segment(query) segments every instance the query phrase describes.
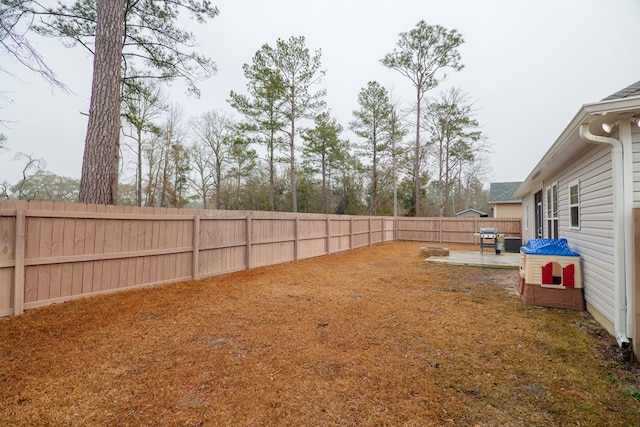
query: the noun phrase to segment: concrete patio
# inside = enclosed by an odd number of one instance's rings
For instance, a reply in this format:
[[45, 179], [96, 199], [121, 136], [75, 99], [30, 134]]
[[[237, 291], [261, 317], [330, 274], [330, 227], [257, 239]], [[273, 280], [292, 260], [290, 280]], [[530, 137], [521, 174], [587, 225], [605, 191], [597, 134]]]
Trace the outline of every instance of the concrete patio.
[[498, 255], [493, 251], [485, 251], [484, 253], [476, 252], [469, 252], [451, 251], [448, 256], [431, 256], [425, 259], [425, 262], [430, 262], [457, 265], [464, 265], [491, 268], [495, 268], [518, 269], [520, 262], [520, 253], [508, 253], [502, 252]]

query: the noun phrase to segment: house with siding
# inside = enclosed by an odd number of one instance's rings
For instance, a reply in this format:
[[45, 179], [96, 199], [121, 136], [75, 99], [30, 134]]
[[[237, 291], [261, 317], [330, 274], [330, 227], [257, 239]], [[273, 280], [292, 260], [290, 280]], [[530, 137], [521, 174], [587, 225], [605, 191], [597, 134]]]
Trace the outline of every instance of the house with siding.
[[640, 81], [597, 102], [584, 104], [513, 195], [522, 199], [522, 230], [523, 242], [536, 238], [566, 238], [572, 249], [580, 253], [584, 296], [588, 312], [615, 337], [622, 348], [633, 348], [635, 355], [640, 354], [640, 293], [635, 282], [633, 209], [640, 206]]
[[489, 206], [492, 211], [494, 218], [514, 218], [521, 217], [522, 211], [521, 203], [522, 201], [519, 197], [515, 197], [514, 194], [521, 184], [521, 182], [498, 182], [494, 183], [490, 183], [489, 202]]

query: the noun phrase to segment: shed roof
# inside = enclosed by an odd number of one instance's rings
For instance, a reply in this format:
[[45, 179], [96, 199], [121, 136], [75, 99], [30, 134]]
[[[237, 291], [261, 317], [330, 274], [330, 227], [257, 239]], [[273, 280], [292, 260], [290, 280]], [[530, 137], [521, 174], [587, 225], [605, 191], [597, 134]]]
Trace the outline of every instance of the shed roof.
[[521, 198], [514, 197], [514, 193], [520, 186], [523, 182], [500, 182], [496, 183], [490, 183], [489, 203], [508, 203], [521, 202]]
[[485, 216], [486, 218], [487, 214], [486, 213], [473, 208], [469, 208], [462, 211], [456, 213], [456, 216], [460, 216], [469, 213], [475, 214], [477, 216]]

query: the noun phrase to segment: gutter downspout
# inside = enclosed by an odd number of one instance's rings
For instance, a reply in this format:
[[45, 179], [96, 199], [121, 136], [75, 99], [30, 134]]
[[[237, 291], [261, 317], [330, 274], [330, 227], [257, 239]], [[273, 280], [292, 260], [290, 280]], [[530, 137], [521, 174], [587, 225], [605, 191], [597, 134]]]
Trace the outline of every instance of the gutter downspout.
[[633, 251], [635, 239], [633, 233], [634, 228], [633, 219], [634, 197], [633, 184], [629, 185], [628, 183], [633, 183], [633, 173], [632, 123], [630, 120], [622, 120], [619, 125], [619, 137], [622, 144], [623, 153], [624, 183], [624, 214], [625, 234], [625, 258], [626, 300], [627, 304], [626, 308], [626, 330], [628, 335], [634, 336], [634, 322], [635, 310], [633, 305], [634, 297], [634, 264]]
[[625, 215], [626, 210], [624, 192], [625, 194], [623, 145], [621, 141], [614, 138], [595, 135], [589, 131], [589, 124], [581, 124], [579, 130], [580, 137], [585, 141], [611, 146], [613, 185], [613, 210], [614, 218], [613, 222], [614, 272], [614, 325], [617, 342], [621, 348], [628, 348], [630, 343], [627, 333], [627, 288], [625, 258], [626, 254], [625, 246], [626, 236], [625, 230], [626, 226]]

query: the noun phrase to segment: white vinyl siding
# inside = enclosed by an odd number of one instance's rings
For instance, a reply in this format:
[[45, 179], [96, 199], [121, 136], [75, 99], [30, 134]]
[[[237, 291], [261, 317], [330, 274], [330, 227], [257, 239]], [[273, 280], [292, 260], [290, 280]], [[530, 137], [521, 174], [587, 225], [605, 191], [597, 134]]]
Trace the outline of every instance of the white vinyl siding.
[[[569, 164], [558, 174], [550, 179], [543, 192], [545, 199], [547, 195], [546, 189], [553, 183], [558, 183], [558, 210], [559, 238], [566, 238], [572, 248], [581, 254], [581, 258], [585, 299], [609, 320], [613, 322], [614, 314], [613, 246], [613, 205], [611, 155], [610, 148], [593, 144]], [[580, 185], [580, 229], [572, 228], [570, 220], [569, 185], [578, 181]], [[545, 214], [544, 223], [547, 228], [547, 207], [545, 204]], [[533, 195], [527, 196], [527, 200], [533, 200]]]
[[593, 146], [585, 156], [580, 158], [571, 168], [575, 175], [571, 176], [569, 181], [580, 179], [580, 190], [581, 226], [579, 230], [570, 229], [568, 190], [567, 186], [566, 206], [563, 210], [567, 219], [565, 233], [572, 244], [582, 257], [584, 289], [587, 301], [612, 322], [614, 317], [613, 228], [613, 199], [611, 159], [611, 153], [608, 147]]
[[529, 240], [535, 238], [535, 212], [534, 208], [535, 202], [533, 194], [528, 194], [522, 201], [523, 216], [522, 233], [522, 241], [524, 245]]
[[633, 193], [634, 207], [640, 207], [640, 127], [634, 124], [632, 124], [631, 128], [632, 132], [633, 152]]

